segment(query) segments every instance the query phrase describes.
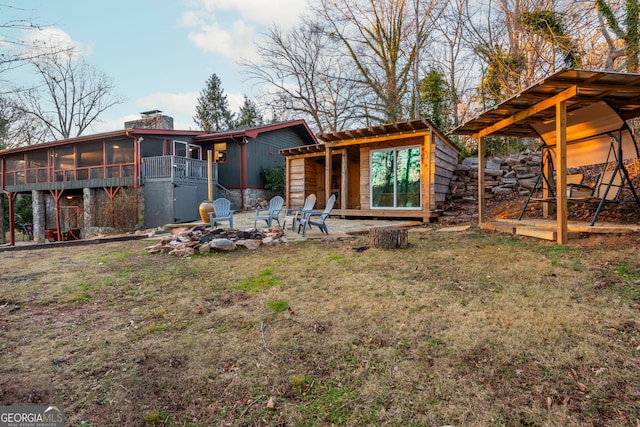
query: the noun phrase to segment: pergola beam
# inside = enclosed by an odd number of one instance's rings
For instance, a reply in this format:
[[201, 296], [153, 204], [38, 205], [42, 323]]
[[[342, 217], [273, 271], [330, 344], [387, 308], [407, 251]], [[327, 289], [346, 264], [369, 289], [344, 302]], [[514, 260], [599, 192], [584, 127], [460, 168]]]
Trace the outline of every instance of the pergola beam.
[[474, 139], [478, 140], [481, 138], [492, 134], [511, 125], [543, 111], [569, 99], [577, 95], [578, 91], [578, 87], [575, 85], [566, 89], [551, 97], [539, 102], [536, 104], [524, 110], [518, 112], [498, 122], [493, 125], [483, 129], [481, 131], [474, 135]]

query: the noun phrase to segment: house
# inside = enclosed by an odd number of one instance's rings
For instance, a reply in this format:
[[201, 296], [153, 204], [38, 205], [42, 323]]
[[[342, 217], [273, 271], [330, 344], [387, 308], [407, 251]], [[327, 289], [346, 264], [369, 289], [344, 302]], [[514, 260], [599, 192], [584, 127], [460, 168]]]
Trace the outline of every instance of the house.
[[320, 144], [296, 147], [280, 150], [286, 159], [286, 198], [288, 208], [301, 207], [306, 196], [313, 193], [317, 196], [317, 208], [323, 208], [331, 194], [336, 194], [337, 202], [333, 214], [348, 217], [379, 217], [412, 218], [428, 221], [440, 215], [460, 151], [430, 120], [420, 119], [319, 135]]
[[265, 184], [263, 172], [266, 168], [284, 167], [284, 157], [280, 154], [280, 150], [298, 146], [317, 146], [317, 140], [304, 120], [295, 120], [198, 136], [193, 141], [205, 150], [212, 150], [218, 171], [217, 180], [219, 194], [231, 200], [237, 209], [242, 210], [258, 206], [260, 202], [269, 197], [264, 188]]
[[[227, 191], [233, 196], [236, 190], [240, 208], [246, 207], [246, 194], [250, 191], [252, 200], [267, 196], [261, 176], [263, 167], [284, 166], [284, 159], [277, 151], [282, 148], [317, 143], [304, 120], [266, 125], [250, 129], [212, 134], [201, 131], [173, 130], [173, 119], [154, 110], [143, 113], [141, 119], [125, 123], [125, 129], [0, 151], [0, 191], [9, 198], [11, 244], [15, 244], [14, 202], [18, 194], [32, 194], [34, 241], [44, 242], [46, 231], [60, 239], [68, 229], [80, 228], [83, 239], [95, 235], [104, 227], [131, 229], [138, 224], [148, 228], [171, 223], [192, 221], [199, 218], [198, 205], [209, 196], [209, 180], [207, 150], [215, 150], [217, 162], [211, 165], [214, 198], [219, 196], [217, 191]], [[217, 187], [219, 167], [223, 170], [227, 189]]]

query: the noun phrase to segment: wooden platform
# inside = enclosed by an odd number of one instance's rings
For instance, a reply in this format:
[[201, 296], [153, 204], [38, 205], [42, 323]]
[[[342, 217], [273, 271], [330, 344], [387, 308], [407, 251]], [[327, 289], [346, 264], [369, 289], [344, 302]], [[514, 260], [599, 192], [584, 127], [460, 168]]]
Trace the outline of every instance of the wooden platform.
[[[513, 219], [493, 219], [479, 225], [484, 229], [506, 233], [533, 237], [552, 241], [556, 240], [557, 234], [557, 222], [553, 219], [525, 219], [521, 220]], [[571, 239], [579, 238], [582, 234], [617, 234], [640, 233], [640, 225], [628, 224], [598, 223], [591, 227], [588, 222], [583, 222], [569, 221], [567, 225], [568, 229], [568, 238]]]

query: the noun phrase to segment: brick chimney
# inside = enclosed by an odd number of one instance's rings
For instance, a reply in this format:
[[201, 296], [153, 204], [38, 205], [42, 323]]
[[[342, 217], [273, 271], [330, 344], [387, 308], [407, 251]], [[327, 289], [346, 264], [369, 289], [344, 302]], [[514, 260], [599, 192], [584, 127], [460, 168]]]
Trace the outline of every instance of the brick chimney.
[[141, 119], [130, 121], [124, 123], [124, 128], [127, 129], [135, 128], [152, 129], [158, 129], [173, 130], [173, 118], [162, 114], [162, 110], [149, 110], [141, 113]]

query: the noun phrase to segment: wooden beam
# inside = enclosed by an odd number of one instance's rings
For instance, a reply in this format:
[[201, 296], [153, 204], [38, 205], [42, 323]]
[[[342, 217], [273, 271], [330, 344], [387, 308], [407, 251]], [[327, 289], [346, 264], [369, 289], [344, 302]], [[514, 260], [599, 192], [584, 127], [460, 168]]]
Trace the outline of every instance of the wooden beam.
[[288, 155], [285, 159], [285, 201], [286, 205], [285, 209], [291, 209], [291, 159]]
[[479, 131], [473, 138], [478, 139], [489, 135], [540, 112], [552, 107], [577, 95], [578, 90], [577, 86], [574, 85], [562, 91], [557, 94], [538, 103], [524, 110], [518, 112], [509, 117], [502, 120], [490, 126]]
[[325, 143], [326, 147], [339, 147], [353, 145], [359, 145], [364, 144], [406, 139], [419, 138], [429, 134], [429, 129], [418, 131], [408, 131], [395, 134], [384, 134], [368, 137], [364, 137], [328, 142]]
[[484, 186], [485, 182], [484, 171], [485, 167], [484, 162], [484, 141], [482, 136], [477, 139], [478, 147], [478, 202], [479, 224], [481, 227], [484, 222], [485, 218], [485, 203]]
[[320, 207], [324, 208], [326, 206], [326, 202], [330, 196], [331, 189], [332, 159], [332, 152], [331, 148], [327, 146], [325, 153], [325, 194], [325, 199], [320, 206]]
[[557, 224], [557, 243], [565, 245], [568, 241], [568, 234], [567, 217], [568, 213], [567, 198], [567, 140], [566, 136], [567, 124], [567, 118], [566, 101], [557, 102], [556, 109], [556, 196], [557, 204], [556, 208]]
[[340, 194], [340, 208], [348, 208], [348, 187], [349, 179], [348, 156], [348, 150], [341, 150], [341, 171]]

